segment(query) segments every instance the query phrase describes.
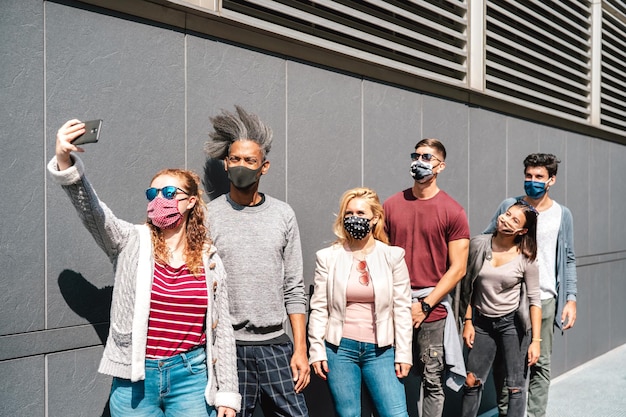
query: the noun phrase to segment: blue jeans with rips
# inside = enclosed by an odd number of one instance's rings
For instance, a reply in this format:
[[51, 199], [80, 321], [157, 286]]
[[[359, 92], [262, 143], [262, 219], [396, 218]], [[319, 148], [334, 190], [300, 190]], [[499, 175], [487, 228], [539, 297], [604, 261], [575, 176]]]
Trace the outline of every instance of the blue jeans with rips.
[[527, 351], [529, 343], [529, 338], [518, 318], [515, 311], [506, 315], [495, 318], [487, 317], [477, 313], [474, 322], [475, 333], [474, 346], [469, 352], [467, 362], [467, 373], [474, 375], [477, 381], [477, 385], [470, 387], [466, 385], [464, 389], [462, 409], [462, 417], [475, 417], [478, 413], [483, 389], [497, 352], [503, 357], [506, 375], [505, 383], [509, 391], [508, 417], [523, 417], [525, 409], [525, 377], [527, 370]]
[[395, 351], [393, 347], [379, 347], [373, 343], [360, 342], [342, 337], [339, 347], [326, 342], [326, 349], [329, 372], [328, 377], [328, 385], [333, 398], [336, 412], [339, 417], [361, 417], [361, 385], [363, 381], [370, 394], [373, 403], [380, 417], [408, 417], [403, 382], [395, 375]]
[[112, 417], [216, 417], [216, 409], [207, 404], [204, 394], [208, 379], [205, 349], [200, 347], [168, 358], [155, 360], [145, 359], [145, 380], [136, 382], [120, 378], [113, 378], [109, 404]]

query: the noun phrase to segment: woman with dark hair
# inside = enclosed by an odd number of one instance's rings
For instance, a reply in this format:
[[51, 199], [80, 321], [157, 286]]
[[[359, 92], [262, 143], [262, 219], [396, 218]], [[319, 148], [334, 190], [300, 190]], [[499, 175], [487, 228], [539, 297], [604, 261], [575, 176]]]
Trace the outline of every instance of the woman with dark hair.
[[540, 351], [541, 304], [539, 286], [539, 276], [536, 260], [537, 247], [536, 242], [537, 213], [533, 207], [523, 201], [518, 201], [497, 219], [497, 228], [493, 235], [480, 235], [471, 239], [469, 252], [467, 273], [462, 282], [461, 311], [465, 313], [464, 320], [463, 339], [469, 350], [467, 362], [467, 376], [464, 388], [462, 417], [475, 417], [478, 413], [483, 388], [496, 354], [504, 358], [509, 399], [508, 417], [523, 417], [525, 408], [525, 375], [527, 367], [537, 362]]
[[118, 219], [98, 197], [85, 176], [83, 162], [72, 152], [84, 152], [71, 142], [85, 132], [84, 123], [71, 119], [58, 130], [55, 156], [47, 166], [51, 176], [66, 191], [83, 223], [113, 264], [115, 277], [110, 317], [110, 330], [98, 372], [113, 376], [109, 405], [112, 417], [145, 416], [234, 417], [241, 403], [238, 387], [234, 337], [230, 320], [224, 268], [209, 238], [205, 225], [205, 207], [201, 194], [199, 177], [191, 171], [176, 169], [163, 170], [156, 174], [146, 192], [148, 203], [146, 224], [136, 225]]
[[337, 415], [341, 417], [357, 416], [361, 414], [361, 386], [364, 381], [380, 417], [407, 417], [404, 387], [400, 379], [407, 376], [412, 364], [412, 326], [409, 276], [403, 249], [388, 245], [388, 239], [384, 229], [384, 213], [377, 194], [369, 188], [355, 188], [345, 192], [341, 199], [339, 212], [332, 230], [338, 238], [333, 245], [317, 252], [314, 292], [311, 301], [311, 312], [309, 322], [310, 361], [316, 374], [328, 382]]

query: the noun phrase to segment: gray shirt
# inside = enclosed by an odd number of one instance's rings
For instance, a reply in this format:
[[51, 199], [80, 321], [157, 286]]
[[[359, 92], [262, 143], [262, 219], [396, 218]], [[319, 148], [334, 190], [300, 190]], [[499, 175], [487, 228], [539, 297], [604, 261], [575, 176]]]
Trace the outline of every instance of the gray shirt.
[[520, 304], [521, 281], [526, 281], [527, 293], [530, 305], [541, 307], [539, 284], [539, 276], [537, 263], [528, 259], [521, 254], [510, 261], [497, 267], [493, 266], [489, 259], [485, 259], [475, 283], [474, 296], [474, 307], [482, 314], [489, 317], [501, 317], [516, 310]]
[[266, 195], [263, 203], [256, 206], [241, 206], [230, 199], [227, 193], [210, 202], [208, 207], [209, 231], [227, 273], [231, 318], [237, 341], [262, 343], [285, 334], [283, 326], [288, 314], [306, 314], [306, 299], [304, 290], [300, 236], [295, 214], [291, 207], [286, 203]]

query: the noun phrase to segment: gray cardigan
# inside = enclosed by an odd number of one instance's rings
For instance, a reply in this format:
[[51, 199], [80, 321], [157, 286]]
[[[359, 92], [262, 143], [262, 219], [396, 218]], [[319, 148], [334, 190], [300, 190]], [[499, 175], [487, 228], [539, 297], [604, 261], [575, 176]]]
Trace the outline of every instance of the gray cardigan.
[[[107, 206], [101, 202], [85, 176], [83, 162], [75, 155], [71, 155], [75, 165], [63, 171], [58, 170], [56, 157], [50, 161], [47, 168], [54, 181], [61, 185], [70, 198], [82, 222], [113, 264], [115, 274], [110, 319], [109, 333], [98, 372], [136, 382], [145, 379], [145, 356], [154, 262], [149, 228], [145, 225], [135, 225], [116, 218]], [[216, 407], [225, 406], [239, 411], [241, 404], [241, 396], [238, 391], [238, 382], [234, 336], [229, 314], [226, 273], [214, 247], [210, 245], [203, 256], [208, 292], [214, 296], [208, 298], [208, 309], [206, 317], [207, 341], [206, 351], [209, 376], [205, 397], [208, 404]]]
[[[576, 260], [574, 249], [573, 224], [573, 218], [569, 209], [561, 204], [562, 212], [561, 222], [557, 236], [556, 257], [556, 263], [555, 268], [556, 276], [557, 304], [554, 325], [562, 330], [561, 316], [563, 308], [567, 301], [576, 301], [577, 297], [577, 283]], [[493, 233], [496, 229], [496, 222], [499, 215], [505, 212], [510, 206], [524, 197], [524, 195], [506, 199], [502, 202], [493, 217], [489, 225], [482, 233]]]

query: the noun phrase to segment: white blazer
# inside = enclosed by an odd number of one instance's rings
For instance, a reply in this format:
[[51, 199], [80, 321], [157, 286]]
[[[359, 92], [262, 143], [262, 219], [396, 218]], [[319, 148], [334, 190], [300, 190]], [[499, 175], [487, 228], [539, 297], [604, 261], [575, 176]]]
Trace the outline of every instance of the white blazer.
[[[374, 250], [365, 257], [370, 275], [370, 281], [373, 285], [375, 297], [375, 318], [377, 343], [379, 347], [395, 345], [395, 362], [412, 364], [412, 336], [413, 332], [411, 312], [411, 293], [408, 269], [404, 260], [405, 251], [401, 248], [390, 246], [377, 240]], [[309, 355], [311, 363], [327, 359], [324, 341], [339, 346], [342, 335], [346, 309], [346, 287], [353, 261], [352, 255], [339, 244], [335, 244], [316, 253], [315, 289], [310, 304], [311, 310], [308, 328], [310, 346]]]

